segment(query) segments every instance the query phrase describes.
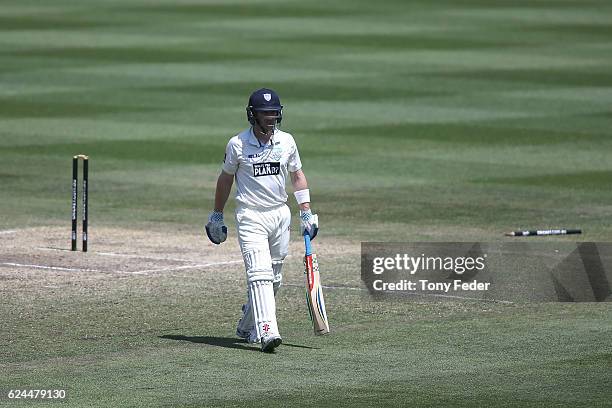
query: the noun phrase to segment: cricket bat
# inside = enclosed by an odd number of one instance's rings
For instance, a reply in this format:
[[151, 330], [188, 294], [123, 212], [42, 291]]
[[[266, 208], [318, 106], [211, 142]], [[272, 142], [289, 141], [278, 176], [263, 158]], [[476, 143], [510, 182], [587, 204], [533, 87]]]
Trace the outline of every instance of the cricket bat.
[[315, 335], [323, 335], [330, 332], [325, 306], [321, 284], [318, 263], [316, 254], [312, 253], [312, 248], [309, 235], [306, 230], [304, 233], [305, 251], [305, 256], [304, 260], [305, 268], [306, 294], [306, 298], [310, 316], [312, 321]]

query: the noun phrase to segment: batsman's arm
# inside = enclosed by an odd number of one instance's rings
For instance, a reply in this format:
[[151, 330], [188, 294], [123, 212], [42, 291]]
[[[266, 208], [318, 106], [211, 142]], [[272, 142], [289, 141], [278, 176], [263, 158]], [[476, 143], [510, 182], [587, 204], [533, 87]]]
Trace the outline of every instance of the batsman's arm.
[[[308, 185], [306, 177], [301, 169], [295, 172], [291, 172], [290, 174], [292, 185], [295, 191], [308, 190]], [[298, 205], [300, 210], [305, 211], [310, 209], [310, 202], [305, 202]]]
[[226, 171], [222, 171], [218, 178], [216, 187], [215, 196], [214, 210], [218, 212], [222, 212], [229, 197], [231, 190], [233, 184], [234, 176], [225, 172]]

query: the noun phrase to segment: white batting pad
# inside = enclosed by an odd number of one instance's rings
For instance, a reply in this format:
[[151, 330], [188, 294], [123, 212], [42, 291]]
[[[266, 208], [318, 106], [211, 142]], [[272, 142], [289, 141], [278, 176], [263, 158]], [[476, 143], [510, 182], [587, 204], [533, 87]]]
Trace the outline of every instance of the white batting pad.
[[273, 261], [272, 266], [274, 278], [273, 279], [273, 283], [274, 295], [276, 295], [282, 283], [282, 275], [281, 271], [282, 271], [283, 262], [282, 261], [278, 262]]
[[247, 282], [273, 280], [272, 260], [269, 252], [267, 248], [263, 247], [264, 248], [252, 248], [247, 251], [243, 252], [243, 257], [247, 275]]
[[243, 314], [237, 326], [237, 332], [248, 333], [255, 334], [255, 323], [253, 315], [253, 310], [251, 304], [252, 303], [250, 295], [250, 290], [247, 290], [247, 301], [242, 308]]
[[255, 322], [255, 326], [258, 338], [266, 337], [270, 335], [278, 335], [278, 329], [275, 310], [276, 308], [272, 281], [255, 281], [249, 283], [250, 298]]

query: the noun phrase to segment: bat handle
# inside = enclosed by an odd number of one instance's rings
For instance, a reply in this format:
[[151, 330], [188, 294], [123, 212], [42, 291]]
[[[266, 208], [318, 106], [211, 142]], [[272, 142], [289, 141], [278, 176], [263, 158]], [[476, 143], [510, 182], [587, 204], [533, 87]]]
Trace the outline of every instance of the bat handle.
[[310, 236], [308, 232], [308, 231], [305, 230], [304, 233], [304, 238], [305, 248], [306, 254], [304, 255], [308, 256], [312, 254], [312, 250]]

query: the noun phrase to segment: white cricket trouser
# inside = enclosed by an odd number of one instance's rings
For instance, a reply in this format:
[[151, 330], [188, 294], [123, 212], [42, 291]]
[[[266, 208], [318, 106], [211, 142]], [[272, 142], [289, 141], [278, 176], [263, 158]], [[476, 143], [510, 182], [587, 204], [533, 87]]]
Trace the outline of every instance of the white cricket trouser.
[[275, 294], [282, 283], [282, 263], [288, 252], [291, 213], [289, 207], [285, 204], [269, 209], [254, 208], [238, 205], [236, 212], [236, 221], [238, 236], [247, 275], [248, 299], [239, 328], [244, 331], [256, 331], [250, 335], [255, 342], [266, 335], [279, 335], [276, 319]]

